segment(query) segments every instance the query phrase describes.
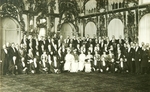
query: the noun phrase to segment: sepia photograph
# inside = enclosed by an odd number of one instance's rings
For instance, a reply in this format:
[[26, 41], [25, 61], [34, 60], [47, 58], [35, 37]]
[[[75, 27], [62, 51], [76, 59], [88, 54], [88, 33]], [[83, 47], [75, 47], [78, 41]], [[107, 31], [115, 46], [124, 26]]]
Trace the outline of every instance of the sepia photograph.
[[0, 0], [0, 92], [150, 92], [150, 0]]

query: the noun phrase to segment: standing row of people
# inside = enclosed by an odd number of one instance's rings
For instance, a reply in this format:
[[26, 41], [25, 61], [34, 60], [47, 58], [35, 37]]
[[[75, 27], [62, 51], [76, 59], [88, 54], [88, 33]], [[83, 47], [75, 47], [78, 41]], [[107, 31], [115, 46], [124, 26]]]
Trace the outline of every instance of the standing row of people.
[[138, 43], [136, 43], [132, 42], [129, 38], [122, 39], [121, 36], [117, 39], [116, 40], [114, 35], [111, 40], [107, 37], [100, 37], [88, 38], [90, 37], [76, 38], [77, 37], [70, 38], [69, 36], [65, 39], [64, 40], [62, 36], [57, 37], [55, 34], [53, 37], [46, 37], [48, 38], [43, 37], [40, 39], [34, 38], [30, 34], [27, 38], [27, 35], [24, 35], [20, 45], [12, 43], [10, 47], [10, 43], [5, 43], [7, 44], [3, 46], [2, 54], [3, 68], [3, 74], [12, 74], [21, 73], [19, 74], [26, 73], [52, 73], [73, 72], [96, 72], [94, 71], [103, 72], [107, 72], [116, 73], [114, 72], [123, 73], [127, 73], [125, 72], [141, 74], [149, 73], [150, 71], [150, 48], [149, 44], [146, 44], [142, 43], [141, 48]]

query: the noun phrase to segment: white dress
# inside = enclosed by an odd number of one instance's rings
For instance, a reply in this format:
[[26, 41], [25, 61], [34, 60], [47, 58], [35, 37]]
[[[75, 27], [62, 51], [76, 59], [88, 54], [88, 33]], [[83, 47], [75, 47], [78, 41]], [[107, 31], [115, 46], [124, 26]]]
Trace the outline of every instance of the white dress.
[[70, 72], [78, 72], [78, 55], [76, 55], [78, 54], [74, 55], [74, 59], [71, 64], [71, 68]]
[[91, 72], [91, 58], [94, 56], [90, 55], [88, 55], [86, 56], [87, 62], [85, 62], [85, 72]]
[[79, 57], [79, 61], [78, 70], [81, 71], [85, 68], [84, 67], [86, 56], [85, 54], [80, 54]]
[[70, 72], [78, 72], [78, 61], [76, 61], [74, 60], [71, 64], [71, 68]]
[[65, 70], [70, 71], [71, 69], [71, 64], [74, 60], [74, 56], [71, 54], [67, 54], [65, 57], [65, 59], [64, 70], [67, 71]]

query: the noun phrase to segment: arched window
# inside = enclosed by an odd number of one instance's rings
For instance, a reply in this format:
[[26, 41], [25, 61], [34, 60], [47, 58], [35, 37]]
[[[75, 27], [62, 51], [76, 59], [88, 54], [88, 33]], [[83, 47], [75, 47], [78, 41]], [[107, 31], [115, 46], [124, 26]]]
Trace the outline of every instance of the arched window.
[[124, 38], [124, 26], [121, 20], [116, 18], [112, 20], [111, 20], [108, 26], [108, 36], [111, 40], [112, 36], [113, 34], [117, 40], [121, 34], [122, 38]]
[[148, 43], [150, 43], [150, 13], [145, 15], [141, 18], [141, 19], [139, 23], [139, 44], [141, 44], [141, 42]]

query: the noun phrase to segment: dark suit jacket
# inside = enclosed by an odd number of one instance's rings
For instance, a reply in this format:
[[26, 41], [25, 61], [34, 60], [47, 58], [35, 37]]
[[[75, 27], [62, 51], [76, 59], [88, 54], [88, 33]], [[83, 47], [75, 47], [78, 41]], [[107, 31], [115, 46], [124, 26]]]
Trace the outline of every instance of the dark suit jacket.
[[129, 52], [127, 49], [127, 56], [126, 54], [127, 60], [127, 62], [131, 62], [133, 57], [134, 59], [135, 57], [135, 51], [132, 47]]
[[123, 54], [120, 54], [120, 57], [117, 53], [115, 61], [116, 59], [116, 61], [120, 61], [121, 57], [123, 60]]
[[139, 60], [140, 58], [141, 60], [141, 53], [142, 55], [141, 48], [139, 46], [136, 52], [136, 48], [135, 51], [135, 61], [138, 62]]
[[6, 63], [5, 62], [7, 63], [9, 58], [9, 52], [7, 50], [7, 55], [5, 52], [3, 48], [1, 51], [1, 58], [2, 62]]
[[148, 65], [148, 50], [144, 50], [146, 51], [142, 50], [142, 56], [141, 67], [147, 67]]
[[[23, 73], [23, 69], [26, 67], [26, 63], [24, 68], [22, 62], [19, 62], [18, 65], [18, 71], [21, 75]], [[25, 63], [25, 62], [24, 61], [24, 63]], [[25, 72], [24, 71], [24, 73], [25, 73]]]
[[18, 56], [18, 52], [16, 48], [14, 48], [15, 50], [15, 52], [11, 46], [9, 54], [11, 59], [13, 58], [13, 56], [19, 57]]

